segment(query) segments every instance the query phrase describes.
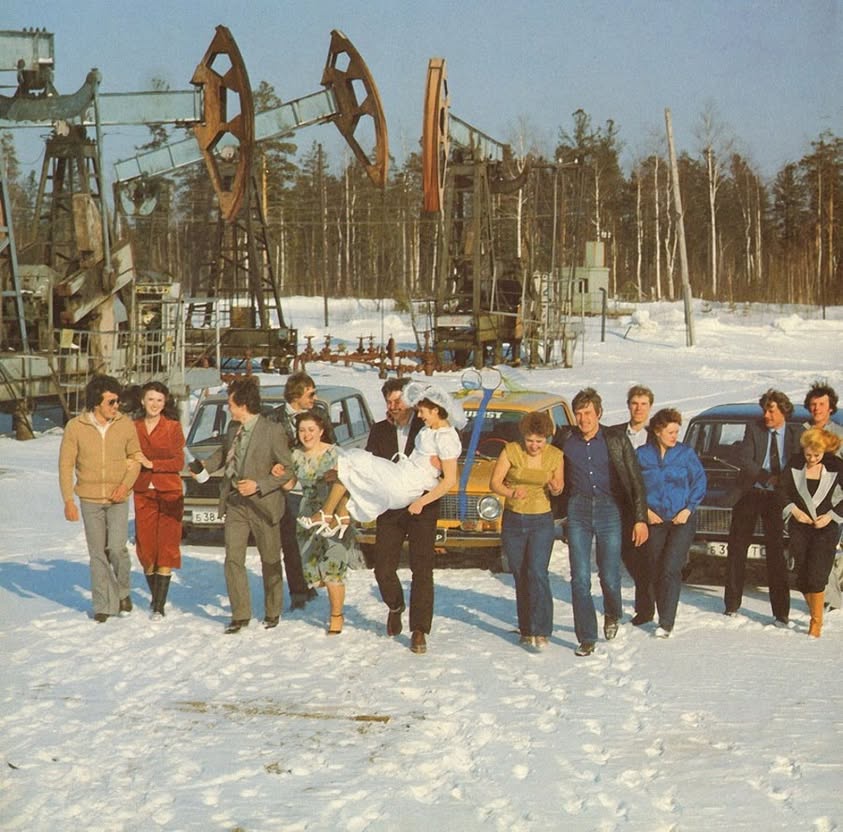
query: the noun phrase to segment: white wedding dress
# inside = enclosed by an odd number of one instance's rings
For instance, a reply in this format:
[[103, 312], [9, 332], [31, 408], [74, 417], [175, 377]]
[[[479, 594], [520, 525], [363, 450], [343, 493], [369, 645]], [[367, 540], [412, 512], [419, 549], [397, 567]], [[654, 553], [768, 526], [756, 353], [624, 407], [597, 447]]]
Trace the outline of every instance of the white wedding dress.
[[462, 448], [459, 436], [455, 428], [449, 426], [434, 430], [427, 427], [422, 428], [417, 435], [412, 453], [407, 457], [402, 456], [396, 462], [376, 456], [367, 451], [357, 448], [339, 450], [338, 469], [338, 479], [349, 491], [348, 512], [357, 522], [367, 522], [375, 519], [386, 510], [407, 507], [426, 491], [435, 487], [442, 472], [431, 464], [431, 456], [437, 456], [441, 460], [458, 458]]

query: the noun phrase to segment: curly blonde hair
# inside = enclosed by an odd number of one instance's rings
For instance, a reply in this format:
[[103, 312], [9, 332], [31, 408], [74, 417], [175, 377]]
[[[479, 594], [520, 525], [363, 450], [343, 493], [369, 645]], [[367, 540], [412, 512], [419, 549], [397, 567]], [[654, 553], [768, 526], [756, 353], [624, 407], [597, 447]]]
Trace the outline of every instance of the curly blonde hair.
[[804, 432], [800, 437], [800, 444], [802, 448], [817, 452], [834, 454], [839, 450], [841, 443], [840, 437], [829, 431], [819, 428], [810, 428]]

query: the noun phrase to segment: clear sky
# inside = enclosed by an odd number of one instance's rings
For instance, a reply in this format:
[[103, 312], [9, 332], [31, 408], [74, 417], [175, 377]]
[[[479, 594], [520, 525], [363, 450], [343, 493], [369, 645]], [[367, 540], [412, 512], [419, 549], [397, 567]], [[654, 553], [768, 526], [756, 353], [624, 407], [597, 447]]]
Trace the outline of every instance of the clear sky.
[[[694, 134], [707, 103], [713, 103], [742, 150], [770, 177], [785, 163], [800, 158], [823, 129], [843, 135], [843, 4], [840, 0], [594, 0], [502, 0], [450, 2], [443, 0], [246, 1], [112, 0], [4, 0], [0, 17], [2, 29], [45, 28], [56, 35], [56, 85], [61, 93], [76, 91], [93, 65], [103, 72], [102, 92], [147, 90], [153, 77], [163, 78], [175, 89], [185, 89], [218, 24], [225, 24], [236, 37], [254, 87], [261, 79], [271, 83], [284, 101], [318, 91], [331, 29], [340, 28], [358, 48], [378, 84], [387, 117], [392, 153], [400, 159], [419, 144], [426, 65], [430, 57], [446, 58], [453, 113], [497, 138], [512, 141], [519, 123], [527, 123], [537, 145], [550, 154], [560, 127], [572, 128], [571, 113], [582, 107], [598, 124], [612, 118], [620, 128], [625, 164], [652, 151], [664, 133], [664, 107], [671, 107], [678, 150], [696, 154], [699, 144]], [[300, 131], [298, 145], [333, 140], [334, 127], [322, 126]], [[107, 162], [127, 155], [117, 135], [106, 137]], [[13, 84], [13, 74], [2, 74], [0, 83]]]

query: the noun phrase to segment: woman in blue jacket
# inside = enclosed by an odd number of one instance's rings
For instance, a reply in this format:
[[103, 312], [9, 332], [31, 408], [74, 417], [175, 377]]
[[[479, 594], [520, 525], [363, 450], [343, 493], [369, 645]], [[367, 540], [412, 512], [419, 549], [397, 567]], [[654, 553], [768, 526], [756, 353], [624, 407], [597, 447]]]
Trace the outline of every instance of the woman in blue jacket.
[[676, 409], [666, 408], [657, 412], [650, 422], [650, 437], [647, 443], [636, 449], [647, 494], [649, 536], [645, 546], [645, 555], [649, 560], [659, 620], [656, 637], [667, 638], [673, 630], [681, 586], [681, 574], [694, 536], [696, 524], [696, 511], [706, 493], [706, 474], [694, 450], [678, 441], [682, 415]]

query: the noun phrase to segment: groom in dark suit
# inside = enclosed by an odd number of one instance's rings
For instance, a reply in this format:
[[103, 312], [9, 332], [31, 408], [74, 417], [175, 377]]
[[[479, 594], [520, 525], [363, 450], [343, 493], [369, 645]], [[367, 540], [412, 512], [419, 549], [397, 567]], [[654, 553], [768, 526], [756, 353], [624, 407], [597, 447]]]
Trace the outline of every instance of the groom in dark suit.
[[[412, 578], [410, 600], [410, 629], [412, 633], [410, 649], [416, 653], [426, 653], [426, 635], [430, 633], [434, 598], [433, 568], [435, 556], [434, 546], [439, 509], [439, 500], [424, 506], [420, 514], [414, 516], [405, 508], [387, 510], [377, 518], [375, 552], [375, 575], [382, 598], [389, 609], [386, 628], [388, 636], [396, 636], [402, 632], [402, 614], [405, 609], [405, 601], [401, 582], [396, 575], [404, 540], [408, 538]], [[403, 391], [410, 378], [393, 378], [386, 381], [381, 389], [386, 403], [387, 418], [372, 425], [366, 449], [376, 456], [392, 460], [399, 453], [408, 456], [413, 450], [416, 436], [424, 424], [403, 398]]]
[[251, 603], [245, 561], [250, 535], [254, 537], [261, 559], [265, 606], [264, 627], [270, 629], [278, 625], [283, 601], [283, 584], [279, 522], [285, 510], [285, 497], [281, 486], [290, 479], [291, 473], [275, 478], [270, 472], [277, 462], [288, 472], [294, 470], [284, 428], [261, 415], [260, 389], [253, 377], [242, 377], [232, 381], [228, 389], [228, 406], [232, 417], [221, 448], [204, 461], [203, 466], [209, 473], [224, 468], [218, 512], [225, 517], [225, 557], [224, 572], [233, 618], [224, 632], [236, 633], [251, 622]]
[[781, 508], [775, 497], [775, 488], [782, 470], [790, 456], [800, 452], [801, 425], [786, 422], [794, 410], [790, 399], [780, 391], [769, 388], [758, 401], [763, 415], [759, 421], [748, 425], [743, 439], [737, 450], [737, 464], [740, 468], [736, 486], [728, 542], [727, 565], [724, 599], [726, 615], [733, 616], [741, 606], [747, 553], [757, 520], [760, 516], [764, 526], [766, 563], [771, 606], [776, 626], [786, 627], [789, 619], [790, 593], [783, 539], [784, 530]]

